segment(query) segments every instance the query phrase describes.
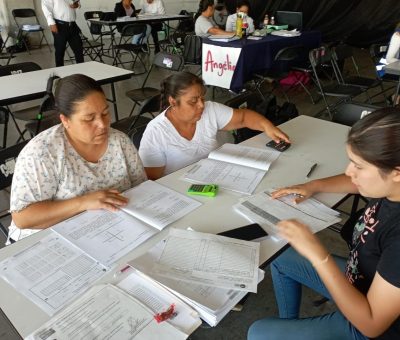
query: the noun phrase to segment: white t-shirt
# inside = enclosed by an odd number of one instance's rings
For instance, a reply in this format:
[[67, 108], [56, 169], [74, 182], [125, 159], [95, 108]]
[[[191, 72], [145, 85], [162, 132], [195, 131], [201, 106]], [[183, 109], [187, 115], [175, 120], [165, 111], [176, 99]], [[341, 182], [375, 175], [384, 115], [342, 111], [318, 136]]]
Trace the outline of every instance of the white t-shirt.
[[197, 19], [195, 23], [195, 33], [197, 36], [206, 37], [210, 35], [211, 34], [207, 32], [210, 28], [217, 27], [217, 25], [211, 17], [209, 18], [202, 15], [200, 15]]
[[[39, 134], [26, 145], [19, 155], [16, 164], [11, 189], [10, 212], [19, 211], [34, 203], [46, 200], [63, 200], [73, 198], [87, 193], [105, 189], [116, 189], [120, 191], [124, 191], [142, 182], [146, 179], [142, 163], [134, 146], [128, 136], [119, 131], [112, 129], [110, 131], [107, 150], [97, 163], [88, 162], [79, 155], [69, 142], [62, 125], [59, 124]], [[18, 229], [12, 221], [9, 231], [9, 236], [16, 241], [40, 230], [38, 229]]]
[[217, 140], [217, 132], [225, 127], [231, 121], [234, 109], [218, 103], [207, 101], [201, 119], [197, 122], [195, 134], [190, 141], [181, 136], [170, 121], [165, 115], [166, 110], [150, 121], [144, 133], [140, 144], [139, 153], [145, 167], [160, 167], [165, 166], [164, 175], [168, 174], [182, 168], [208, 156], [208, 154], [219, 146]]
[[153, 2], [152, 3], [148, 3], [146, 0], [142, 0], [141, 3], [141, 13], [139, 14], [153, 14], [164, 15], [165, 13], [165, 8], [163, 3], [162, 0], [153, 0]]
[[[236, 32], [236, 27], [237, 13], [235, 13], [233, 14], [228, 16], [226, 23], [225, 31], [230, 32]], [[254, 32], [255, 29], [253, 20], [251, 17], [247, 16], [246, 16], [244, 20], [248, 23], [248, 27], [246, 30], [246, 34], [250, 34]]]
[[400, 42], [400, 34], [396, 32], [392, 35], [389, 45], [388, 50], [386, 56], [386, 61], [387, 63], [391, 63], [395, 62], [399, 60]]

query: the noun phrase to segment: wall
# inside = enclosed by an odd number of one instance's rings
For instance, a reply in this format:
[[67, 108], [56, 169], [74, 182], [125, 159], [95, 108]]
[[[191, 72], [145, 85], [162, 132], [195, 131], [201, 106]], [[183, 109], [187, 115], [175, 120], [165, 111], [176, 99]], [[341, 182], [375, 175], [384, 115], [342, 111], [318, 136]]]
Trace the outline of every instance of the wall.
[[[39, 20], [43, 27], [47, 27], [47, 24], [44, 18], [41, 8], [41, 0], [0, 0], [0, 24], [7, 30], [10, 25], [14, 24], [11, 11], [16, 8], [34, 8], [39, 18]], [[105, 11], [113, 11], [116, 0], [81, 0], [81, 8], [77, 10], [77, 22], [83, 32], [87, 36], [89, 36], [88, 28], [82, 14], [86, 11], [98, 10]], [[199, 0], [163, 0], [167, 14], [177, 14], [182, 10], [193, 11], [197, 11]], [[136, 8], [140, 8], [140, 0], [132, 0]], [[49, 42], [53, 41], [49, 30], [48, 29], [46, 33]]]

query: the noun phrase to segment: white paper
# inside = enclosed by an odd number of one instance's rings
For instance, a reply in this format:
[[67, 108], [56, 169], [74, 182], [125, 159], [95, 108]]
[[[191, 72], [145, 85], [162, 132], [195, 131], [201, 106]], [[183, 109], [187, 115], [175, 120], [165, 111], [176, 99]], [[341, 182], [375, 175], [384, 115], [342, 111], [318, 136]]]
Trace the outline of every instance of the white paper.
[[209, 159], [203, 159], [196, 163], [185, 173], [183, 178], [189, 182], [211, 184], [217, 184], [222, 188], [246, 194], [250, 194], [254, 192], [255, 189], [265, 175], [265, 171], [235, 164]]
[[280, 156], [280, 152], [272, 149], [264, 148], [265, 149], [251, 147], [235, 144], [226, 143], [219, 148], [211, 152], [208, 157], [209, 158], [227, 162], [255, 168], [262, 170], [267, 171], [272, 163], [274, 161]]
[[92, 288], [76, 302], [32, 334], [26, 339], [31, 340], [51, 340], [55, 339], [60, 340], [86, 340], [91, 339], [106, 340], [123, 340], [127, 339], [154, 340], [160, 339], [167, 340], [175, 340], [186, 339], [187, 335], [174, 328], [173, 326], [166, 322], [157, 323], [154, 319], [152, 312], [138, 301], [118, 288], [109, 285]]
[[[259, 243], [234, 239], [222, 236], [177, 229], [172, 228], [162, 245], [163, 249], [160, 255], [152, 265], [151, 272], [170, 278], [178, 279], [192, 283], [204, 284], [209, 286], [256, 292], [257, 288], [259, 255]], [[131, 262], [134, 266], [135, 260]]]
[[50, 315], [52, 315], [74, 299], [87, 289], [106, 272], [106, 268], [85, 254], [79, 249], [57, 235], [52, 233], [30, 247], [1, 262], [0, 267], [2, 278], [9, 282], [15, 289], [24, 295]]
[[201, 206], [201, 203], [191, 198], [166, 187], [156, 182], [150, 181], [146, 181], [123, 193], [129, 199], [129, 203], [122, 210], [136, 217], [154, 227], [160, 230], [179, 219], [200, 206]]
[[167, 321], [172, 325], [188, 335], [192, 333], [201, 323], [198, 313], [167, 290], [146, 276], [133, 269], [130, 275], [120, 282], [118, 286], [146, 306], [155, 314], [165, 311], [174, 303], [176, 316]]
[[62, 222], [52, 227], [53, 230], [77, 246], [92, 257], [104, 265], [110, 267], [119, 259], [131, 251], [158, 231], [122, 211], [116, 213], [104, 210], [97, 210], [95, 211], [87, 211]]
[[277, 236], [277, 230], [276, 225], [280, 220], [291, 219], [296, 219], [309, 226], [314, 233], [319, 231], [341, 220], [338, 216], [337, 212], [331, 209], [320, 202], [312, 198], [297, 204], [294, 201], [294, 197], [290, 195], [282, 197], [278, 199], [272, 199], [269, 191], [265, 191], [245, 199], [233, 206], [235, 210], [244, 215], [251, 221], [261, 224], [272, 235]]

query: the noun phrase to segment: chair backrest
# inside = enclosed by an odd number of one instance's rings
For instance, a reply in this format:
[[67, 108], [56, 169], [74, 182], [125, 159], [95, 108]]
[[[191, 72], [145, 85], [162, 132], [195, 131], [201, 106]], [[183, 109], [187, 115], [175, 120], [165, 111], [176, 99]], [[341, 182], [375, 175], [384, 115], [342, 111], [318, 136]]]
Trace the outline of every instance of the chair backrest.
[[29, 141], [25, 141], [18, 144], [12, 146], [5, 149], [0, 149], [0, 190], [3, 190], [11, 185], [15, 167], [17, 157], [22, 149]]
[[384, 57], [385, 57], [386, 54], [388, 49], [388, 45], [384, 44], [372, 44], [369, 49], [370, 55], [374, 63], [374, 64], [378, 64], [381, 58]]
[[41, 67], [37, 64], [33, 62], [24, 62], [22, 63], [12, 64], [10, 65], [0, 66], [0, 77], [5, 76], [34, 71], [41, 70]]
[[123, 39], [125, 37], [131, 37], [135, 35], [141, 34], [142, 35], [139, 41], [139, 43], [140, 45], [145, 35], [147, 29], [145, 24], [137, 23], [135, 23], [133, 24], [124, 25], [121, 30], [121, 39]]
[[148, 125], [144, 125], [134, 128], [128, 132], [128, 135], [137, 149], [139, 149], [141, 140], [144, 132], [147, 126]]
[[316, 48], [309, 51], [309, 60], [313, 68], [315, 68], [320, 65], [324, 64], [328, 64], [331, 63], [332, 56], [330, 50], [323, 46]]
[[102, 28], [103, 28], [101, 24], [97, 24], [92, 22], [87, 21], [90, 19], [100, 19], [102, 18], [104, 13], [101, 11], [86, 11], [88, 12], [84, 12], [84, 17], [87, 22], [88, 27], [91, 34], [94, 35], [100, 35], [102, 32]]
[[12, 14], [14, 18], [23, 18], [36, 17], [36, 13], [35, 13], [34, 9], [28, 8], [20, 8], [18, 9], [14, 9], [12, 10]]
[[357, 103], [354, 102], [350, 103], [343, 103], [336, 108], [331, 121], [344, 125], [351, 126], [364, 116], [376, 110], [381, 108], [381, 107], [373, 105], [362, 103]]
[[303, 50], [303, 46], [301, 45], [297, 45], [295, 46], [291, 46], [283, 48], [279, 50], [274, 59], [276, 61], [283, 61], [287, 62], [296, 60], [299, 56], [300, 54]]
[[194, 34], [189, 34], [185, 37], [184, 42], [183, 55], [185, 62], [185, 64], [197, 65], [201, 65], [202, 57], [202, 38]]
[[154, 96], [145, 100], [142, 104], [139, 110], [138, 114], [139, 116], [144, 114], [147, 113], [152, 113], [156, 112], [159, 113], [161, 109], [161, 94], [158, 94]]
[[179, 71], [183, 68], [184, 64], [184, 60], [182, 56], [177, 54], [172, 54], [164, 52], [159, 52], [154, 56], [153, 65], [166, 69], [173, 71]]
[[117, 20], [117, 16], [115, 12], [103, 12], [100, 18], [101, 20], [108, 21], [115, 21]]

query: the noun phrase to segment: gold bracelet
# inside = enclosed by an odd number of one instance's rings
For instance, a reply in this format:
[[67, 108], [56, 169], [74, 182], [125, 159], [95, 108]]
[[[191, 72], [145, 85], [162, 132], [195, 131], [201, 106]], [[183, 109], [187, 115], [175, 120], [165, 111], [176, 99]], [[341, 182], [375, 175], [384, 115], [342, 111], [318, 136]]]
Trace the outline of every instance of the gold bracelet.
[[328, 255], [322, 260], [315, 263], [316, 262], [312, 263], [314, 262], [311, 263], [314, 268], [315, 268], [323, 264], [326, 264], [328, 261], [330, 256], [329, 252]]

